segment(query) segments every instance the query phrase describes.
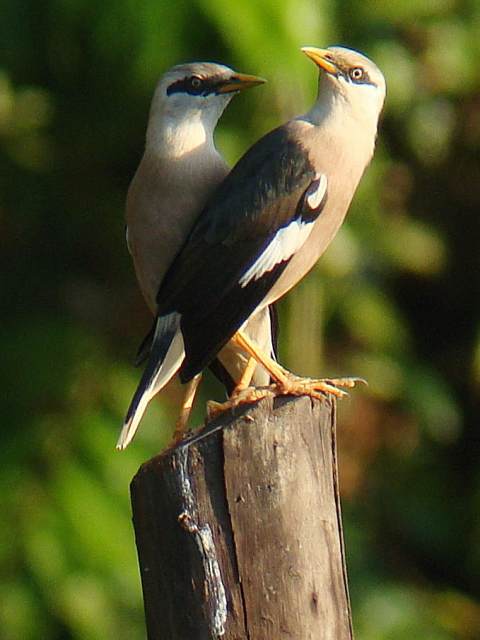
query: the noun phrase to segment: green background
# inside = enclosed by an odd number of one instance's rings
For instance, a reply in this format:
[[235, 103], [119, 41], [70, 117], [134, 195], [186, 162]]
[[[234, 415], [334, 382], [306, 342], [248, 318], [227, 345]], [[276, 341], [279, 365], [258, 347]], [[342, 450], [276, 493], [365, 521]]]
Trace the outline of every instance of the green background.
[[[140, 373], [131, 365], [136, 346], [149, 324], [149, 315], [138, 292], [124, 240], [123, 208], [126, 190], [141, 155], [150, 98], [159, 75], [176, 62], [212, 59], [267, 78], [270, 83], [237, 97], [221, 121], [215, 138], [230, 163], [262, 134], [310, 105], [316, 90], [316, 69], [298, 49], [303, 45], [345, 44], [362, 50], [375, 60], [387, 77], [388, 95], [377, 151], [340, 234], [312, 273], [281, 304], [281, 354], [284, 364], [304, 375], [362, 375], [371, 383], [341, 403], [339, 415], [340, 469], [354, 622], [358, 640], [447, 640], [480, 638], [480, 469], [479, 460], [480, 324], [480, 3], [474, 0], [360, 1], [287, 0], [164, 2], [157, 0], [22, 0], [2, 0], [0, 29], [0, 230], [2, 262], [0, 508], [0, 636], [6, 640], [135, 639], [144, 637], [142, 601], [129, 508], [128, 483], [140, 464], [167, 442], [182, 390], [173, 383], [150, 408], [135, 443], [122, 455], [113, 450], [119, 427]], [[221, 397], [210, 382], [197, 406], [195, 422], [201, 422], [206, 397]]]

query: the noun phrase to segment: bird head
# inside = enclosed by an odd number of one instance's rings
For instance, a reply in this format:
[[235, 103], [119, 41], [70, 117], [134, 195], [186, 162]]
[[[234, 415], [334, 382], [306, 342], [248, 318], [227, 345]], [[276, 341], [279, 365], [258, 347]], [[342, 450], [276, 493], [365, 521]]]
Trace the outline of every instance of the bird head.
[[332, 46], [325, 49], [313, 47], [303, 47], [302, 51], [319, 67], [321, 74], [326, 81], [320, 84], [319, 99], [326, 96], [333, 95], [340, 98], [352, 108], [362, 119], [369, 118], [377, 122], [382, 109], [386, 93], [386, 85], [384, 77], [379, 68], [366, 56], [354, 50], [338, 46]]
[[199, 118], [213, 129], [232, 97], [242, 90], [262, 84], [265, 80], [256, 76], [239, 73], [226, 66], [214, 63], [200, 62], [177, 65], [164, 74], [158, 83], [152, 105], [152, 110], [169, 119], [180, 122], [184, 120]]

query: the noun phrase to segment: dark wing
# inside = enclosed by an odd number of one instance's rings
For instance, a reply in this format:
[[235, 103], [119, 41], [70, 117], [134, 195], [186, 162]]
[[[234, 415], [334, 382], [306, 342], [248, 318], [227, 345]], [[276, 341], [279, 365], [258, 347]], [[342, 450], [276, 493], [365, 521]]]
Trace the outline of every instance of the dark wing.
[[[209, 365], [210, 370], [218, 380], [222, 383], [226, 390], [228, 397], [233, 392], [236, 386], [235, 382], [218, 358], [214, 358]], [[275, 359], [277, 359], [278, 353], [278, 340], [279, 332], [278, 311], [276, 303], [269, 306], [269, 317], [271, 328], [271, 333], [272, 349]]]
[[[235, 382], [217, 357], [209, 365], [210, 370], [218, 380], [226, 389], [228, 397], [232, 393], [236, 385]], [[137, 367], [144, 363], [150, 355], [155, 334], [157, 323], [155, 319], [152, 327], [139, 346], [134, 362]], [[272, 347], [274, 356], [278, 357], [278, 344], [279, 328], [278, 311], [276, 303], [269, 306], [269, 317], [271, 328]]]
[[181, 314], [181, 325], [185, 344], [186, 358], [180, 375], [184, 382], [203, 369], [257, 307], [286, 267], [293, 254], [289, 254], [288, 231], [298, 235], [314, 222], [323, 207], [325, 198], [315, 199], [321, 180], [325, 181], [321, 188], [326, 189], [326, 177], [317, 175], [305, 151], [292, 135], [287, 125], [273, 131], [253, 146], [237, 164], [218, 189], [200, 216], [186, 243], [166, 274], [157, 298], [159, 313], [163, 315], [175, 311]]

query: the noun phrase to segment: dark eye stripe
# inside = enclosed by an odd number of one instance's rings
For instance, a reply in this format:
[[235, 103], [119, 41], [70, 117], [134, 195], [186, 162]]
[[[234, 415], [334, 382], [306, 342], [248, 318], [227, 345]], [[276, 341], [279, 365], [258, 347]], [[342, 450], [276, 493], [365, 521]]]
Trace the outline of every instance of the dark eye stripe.
[[190, 76], [174, 82], [167, 89], [167, 96], [176, 93], [186, 93], [190, 95], [205, 96], [215, 92], [218, 82], [215, 78], [211, 78], [207, 80], [202, 80], [199, 87], [192, 87], [192, 77]]

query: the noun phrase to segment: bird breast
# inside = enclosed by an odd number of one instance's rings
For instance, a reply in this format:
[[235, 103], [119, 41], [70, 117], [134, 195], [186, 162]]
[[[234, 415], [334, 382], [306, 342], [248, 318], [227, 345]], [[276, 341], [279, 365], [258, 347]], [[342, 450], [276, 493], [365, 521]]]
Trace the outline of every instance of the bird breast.
[[260, 307], [273, 303], [285, 294], [303, 278], [314, 266], [335, 236], [343, 222], [359, 182], [372, 154], [365, 154], [362, 158], [346, 141], [342, 145], [338, 140], [321, 138], [307, 150], [317, 171], [327, 176], [328, 184], [327, 200], [323, 209], [316, 221], [312, 230], [300, 250], [295, 253], [288, 265], [273, 287], [269, 292]]
[[145, 155], [131, 184], [127, 197], [126, 216], [129, 244], [138, 280], [143, 294], [152, 312], [156, 312], [156, 298], [161, 282], [211, 193], [228, 172], [228, 168], [217, 153], [204, 155], [201, 159], [186, 159], [184, 163], [179, 162], [172, 168], [171, 164], [166, 166]]

